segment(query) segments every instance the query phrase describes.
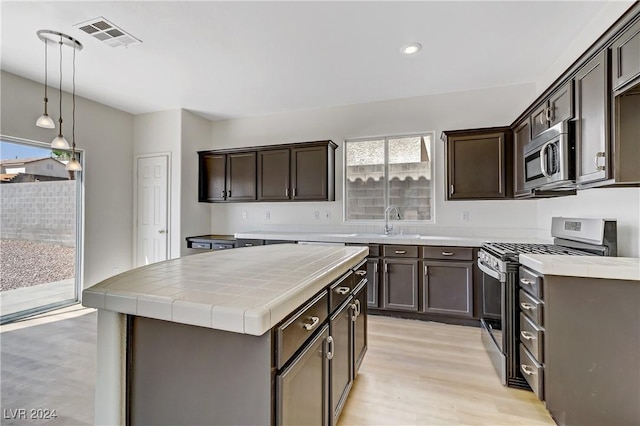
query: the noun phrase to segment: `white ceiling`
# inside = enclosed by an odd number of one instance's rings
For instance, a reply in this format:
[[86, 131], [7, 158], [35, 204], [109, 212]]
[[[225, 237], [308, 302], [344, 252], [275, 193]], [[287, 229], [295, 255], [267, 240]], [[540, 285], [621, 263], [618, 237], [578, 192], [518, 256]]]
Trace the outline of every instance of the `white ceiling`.
[[[85, 48], [77, 54], [77, 94], [134, 114], [180, 108], [188, 109], [212, 119], [256, 115], [300, 109], [307, 109], [508, 85], [536, 81], [579, 33], [584, 25], [604, 7], [605, 2], [591, 1], [548, 2], [531, 1], [505, 2], [203, 2], [190, 1], [170, 2], [109, 2], [101, 1], [57, 2], [1, 1], [2, 26], [2, 69], [38, 81], [43, 79], [43, 44], [35, 34], [40, 28], [60, 31], [80, 40]], [[111, 48], [72, 26], [102, 16], [144, 42], [128, 48]], [[399, 53], [400, 46], [414, 40], [425, 46], [418, 55], [407, 57]], [[55, 51], [50, 57], [50, 83], [55, 87], [58, 77]]]

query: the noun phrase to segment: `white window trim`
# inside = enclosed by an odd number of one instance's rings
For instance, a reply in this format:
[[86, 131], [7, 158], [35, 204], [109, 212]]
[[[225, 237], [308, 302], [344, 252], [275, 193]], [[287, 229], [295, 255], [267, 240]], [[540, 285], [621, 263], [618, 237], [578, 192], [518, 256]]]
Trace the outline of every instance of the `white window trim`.
[[[342, 222], [346, 224], [361, 225], [378, 225], [384, 223], [384, 219], [347, 219], [347, 171], [346, 167], [347, 161], [347, 151], [346, 146], [348, 142], [367, 141], [377, 139], [384, 139], [386, 144], [387, 139], [423, 136], [431, 134], [430, 146], [431, 164], [430, 170], [431, 194], [431, 220], [410, 220], [400, 219], [392, 222], [402, 224], [409, 226], [414, 225], [432, 225], [436, 223], [435, 194], [435, 185], [437, 184], [434, 180], [436, 173], [435, 130], [421, 132], [380, 136], [382, 135], [374, 136], [351, 138], [346, 138], [343, 140], [342, 159], [342, 173], [343, 177], [342, 182]], [[385, 149], [385, 177], [388, 177], [388, 149]], [[385, 205], [389, 206], [389, 190], [385, 191]]]

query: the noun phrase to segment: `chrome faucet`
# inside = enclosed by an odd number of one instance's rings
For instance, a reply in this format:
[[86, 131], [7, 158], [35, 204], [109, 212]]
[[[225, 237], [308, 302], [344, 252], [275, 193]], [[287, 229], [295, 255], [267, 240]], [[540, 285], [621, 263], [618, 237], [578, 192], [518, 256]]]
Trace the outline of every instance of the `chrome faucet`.
[[389, 213], [390, 211], [395, 209], [396, 213], [396, 219], [399, 220], [401, 219], [400, 213], [398, 207], [394, 205], [389, 205], [385, 210], [384, 217], [385, 215], [385, 221], [384, 234], [386, 235], [390, 234], [393, 230], [393, 224], [389, 225]]

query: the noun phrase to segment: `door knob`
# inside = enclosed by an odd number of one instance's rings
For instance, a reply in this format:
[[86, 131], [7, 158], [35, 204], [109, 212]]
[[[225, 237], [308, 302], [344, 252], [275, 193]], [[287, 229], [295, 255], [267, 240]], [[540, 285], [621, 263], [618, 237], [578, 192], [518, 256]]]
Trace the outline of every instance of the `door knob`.
[[162, 229], [158, 231], [160, 234], [165, 234], [167, 231], [164, 229]]

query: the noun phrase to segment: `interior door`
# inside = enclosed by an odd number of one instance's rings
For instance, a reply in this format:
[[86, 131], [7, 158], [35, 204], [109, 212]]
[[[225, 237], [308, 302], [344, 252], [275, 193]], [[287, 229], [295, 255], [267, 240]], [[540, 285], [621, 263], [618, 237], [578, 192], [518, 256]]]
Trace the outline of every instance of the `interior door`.
[[165, 260], [168, 258], [168, 163], [168, 155], [155, 156], [138, 158], [137, 163], [137, 224], [136, 247], [136, 266], [141, 266]]

